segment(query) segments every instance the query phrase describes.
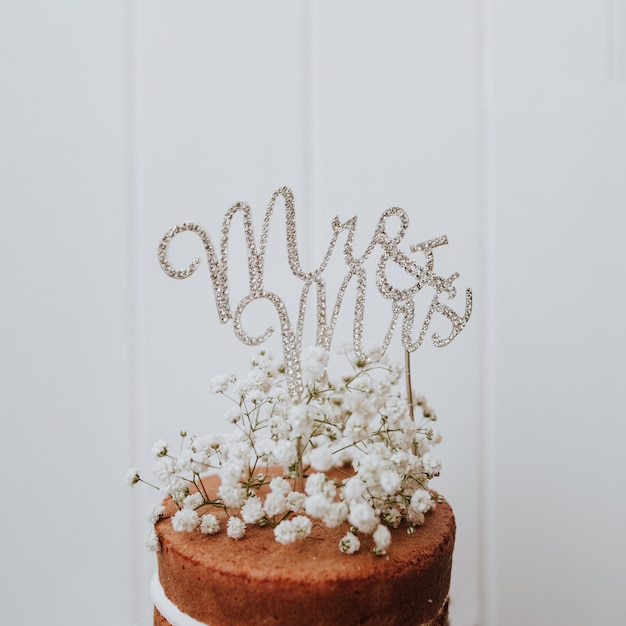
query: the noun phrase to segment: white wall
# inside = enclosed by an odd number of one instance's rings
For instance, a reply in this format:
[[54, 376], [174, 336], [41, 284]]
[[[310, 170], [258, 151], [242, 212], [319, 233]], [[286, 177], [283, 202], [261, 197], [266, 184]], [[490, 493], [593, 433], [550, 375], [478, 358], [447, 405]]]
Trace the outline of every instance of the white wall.
[[[206, 382], [215, 374], [242, 368], [248, 351], [218, 321], [205, 265], [189, 281], [172, 281], [158, 267], [155, 248], [166, 229], [181, 220], [202, 222], [216, 239], [223, 213], [236, 200], [251, 202], [258, 225], [272, 190], [285, 184], [295, 189], [303, 263], [312, 265], [326, 247], [332, 217], [359, 214], [358, 244], [366, 242], [381, 211], [396, 204], [410, 212], [412, 241], [447, 233], [450, 244], [436, 256], [442, 272], [460, 271], [459, 285], [474, 287], [475, 310], [468, 328], [444, 351], [426, 345], [413, 356], [416, 382], [438, 410], [445, 439], [444, 473], [436, 486], [453, 502], [459, 525], [452, 596], [453, 626], [589, 625], [622, 623], [621, 595], [626, 587], [626, 505], [624, 477], [626, 336], [620, 310], [625, 306], [626, 98], [626, 1], [616, 0], [319, 2], [101, 1], [0, 4], [1, 77], [0, 118], [0, 257], [4, 268], [0, 334], [1, 461], [6, 487], [0, 538], [0, 624], [151, 624], [147, 584], [155, 563], [143, 547], [144, 511], [155, 495], [123, 486], [127, 466], [150, 467], [148, 448], [160, 437], [174, 439], [180, 428], [199, 433], [224, 427]], [[181, 264], [200, 252], [192, 239], [175, 249]]]

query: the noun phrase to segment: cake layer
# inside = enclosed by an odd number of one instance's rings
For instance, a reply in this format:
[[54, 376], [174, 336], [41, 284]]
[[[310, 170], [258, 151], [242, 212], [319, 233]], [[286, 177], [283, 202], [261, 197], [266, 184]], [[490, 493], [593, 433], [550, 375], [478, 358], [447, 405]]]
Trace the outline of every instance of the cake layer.
[[[409, 535], [404, 525], [392, 530], [392, 542], [385, 556], [373, 556], [362, 540], [361, 552], [351, 555], [340, 553], [338, 545], [348, 526], [332, 529], [315, 527], [310, 538], [287, 545], [276, 543], [272, 529], [249, 525], [244, 539], [232, 540], [224, 531], [208, 537], [198, 532], [177, 532], [172, 529], [170, 519], [164, 518], [155, 525], [162, 549], [157, 553], [160, 582], [168, 599], [184, 613], [209, 626], [247, 626], [251, 625], [298, 626], [338, 625], [403, 626], [430, 624], [436, 626], [445, 624], [455, 533], [455, 522], [451, 507], [445, 502], [426, 515], [425, 523]], [[168, 625], [168, 621], [155, 611], [155, 626]], [[226, 514], [213, 510], [224, 529], [226, 525]], [[175, 512], [174, 504], [170, 502], [165, 515]]]
[[[448, 603], [446, 602], [435, 619], [425, 624], [408, 624], [405, 626], [449, 626], [448, 615]], [[163, 617], [155, 607], [154, 612], [154, 626], [181, 626], [177, 624], [173, 624]], [[328, 626], [328, 622], [324, 622], [321, 626]]]

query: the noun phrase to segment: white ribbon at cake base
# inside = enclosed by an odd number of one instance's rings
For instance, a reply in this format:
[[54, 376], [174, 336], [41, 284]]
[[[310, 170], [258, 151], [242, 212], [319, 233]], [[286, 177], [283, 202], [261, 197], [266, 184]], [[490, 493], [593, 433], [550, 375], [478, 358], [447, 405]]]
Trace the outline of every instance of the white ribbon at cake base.
[[155, 571], [150, 584], [150, 589], [152, 600], [154, 605], [164, 618], [173, 626], [210, 626], [202, 622], [200, 622], [188, 615], [184, 613], [169, 600], [165, 594], [158, 576], [158, 571]]

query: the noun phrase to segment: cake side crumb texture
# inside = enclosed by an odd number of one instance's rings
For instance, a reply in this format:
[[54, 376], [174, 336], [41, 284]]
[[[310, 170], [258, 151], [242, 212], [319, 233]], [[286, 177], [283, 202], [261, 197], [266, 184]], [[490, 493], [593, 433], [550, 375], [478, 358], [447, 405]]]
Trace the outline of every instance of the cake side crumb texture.
[[[160, 581], [166, 595], [181, 611], [201, 622], [213, 626], [274, 625], [278, 626], [359, 625], [397, 626], [446, 623], [443, 613], [449, 589], [455, 533], [455, 521], [451, 506], [444, 501], [426, 515], [425, 523], [410, 535], [405, 524], [392, 530], [392, 542], [385, 556], [373, 556], [364, 544], [360, 552], [350, 555], [342, 554], [337, 547], [347, 529], [346, 525], [333, 529], [316, 527], [310, 538], [287, 545], [277, 543], [270, 528], [249, 526], [243, 539], [233, 540], [223, 532], [210, 536], [195, 532], [175, 532], [169, 518], [158, 521], [156, 528], [162, 547], [157, 554]], [[155, 626], [167, 626], [168, 622], [155, 612]], [[226, 518], [224, 511], [213, 511], [225, 529]], [[177, 509], [168, 501], [166, 515], [171, 515]]]

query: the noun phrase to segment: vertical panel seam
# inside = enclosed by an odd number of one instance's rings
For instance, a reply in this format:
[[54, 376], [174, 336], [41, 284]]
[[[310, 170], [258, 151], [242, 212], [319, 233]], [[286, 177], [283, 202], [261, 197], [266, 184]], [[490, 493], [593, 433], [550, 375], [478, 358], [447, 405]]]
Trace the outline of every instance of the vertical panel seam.
[[479, 610], [481, 626], [495, 626], [497, 601], [495, 552], [496, 535], [495, 494], [496, 443], [494, 398], [495, 346], [495, 328], [496, 316], [494, 306], [495, 275], [494, 271], [496, 226], [495, 211], [494, 125], [493, 24], [493, 7], [489, 0], [478, 0], [476, 4], [477, 48], [477, 73], [476, 77], [477, 113], [477, 181], [478, 211], [481, 228], [480, 265], [483, 308], [481, 336], [483, 345], [481, 367], [480, 416], [480, 462], [479, 551], [480, 566], [479, 589]]
[[607, 75], [609, 82], [624, 84], [626, 80], [626, 0], [606, 0], [606, 49]]
[[315, 261], [315, 252], [318, 243], [317, 226], [315, 219], [315, 210], [317, 198], [317, 130], [318, 100], [319, 83], [317, 79], [318, 58], [318, 38], [319, 34], [317, 16], [318, 6], [314, 0], [308, 0], [303, 4], [302, 21], [303, 47], [302, 52], [303, 74], [302, 89], [302, 122], [303, 128], [302, 163], [303, 171], [302, 178], [304, 187], [298, 215], [303, 217], [305, 232], [309, 234], [305, 239], [302, 250], [306, 268], [312, 268]]
[[[138, 47], [137, 36], [137, 2], [126, 3], [125, 19], [126, 25], [125, 92], [125, 162], [126, 246], [126, 282], [127, 338], [126, 345], [128, 380], [128, 448], [132, 458], [128, 460], [128, 465], [132, 464], [132, 459], [140, 458], [138, 444], [139, 435], [141, 431], [140, 404], [140, 332], [139, 313], [141, 306], [141, 269], [139, 240], [140, 234], [139, 221], [137, 167], [137, 54]], [[139, 535], [140, 519], [140, 499], [132, 497], [130, 507], [130, 528], [131, 548], [130, 556], [131, 586], [131, 608], [133, 622], [138, 622], [140, 613], [140, 600], [145, 594], [141, 585], [140, 550], [143, 546]]]

